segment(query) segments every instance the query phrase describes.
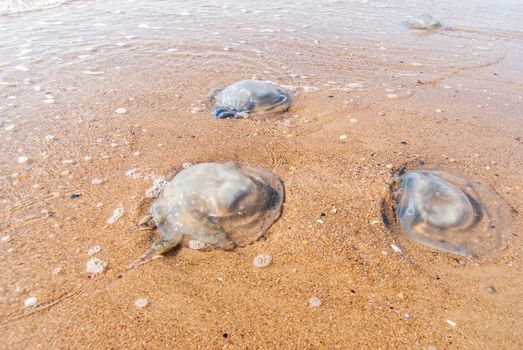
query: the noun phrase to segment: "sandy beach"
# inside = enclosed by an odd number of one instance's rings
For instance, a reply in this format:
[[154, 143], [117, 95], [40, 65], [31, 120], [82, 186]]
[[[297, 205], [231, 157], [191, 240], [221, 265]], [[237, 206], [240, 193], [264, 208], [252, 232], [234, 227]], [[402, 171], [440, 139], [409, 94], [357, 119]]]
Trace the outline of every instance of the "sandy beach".
[[[304, 1], [298, 4], [242, 2], [82, 1], [47, 10], [0, 17], [0, 237], [0, 349], [523, 349], [523, 243], [522, 239], [523, 181], [523, 33], [520, 22], [523, 7], [514, 0], [501, 5], [484, 0], [471, 0], [461, 6], [447, 0], [436, 5], [421, 1], [396, 6], [385, 1]], [[200, 251], [182, 248], [132, 270], [127, 269], [159, 235], [156, 231], [132, 231], [144, 212], [145, 194], [159, 176], [169, 176], [183, 164], [232, 160], [270, 170], [282, 178], [286, 192], [282, 213], [262, 241], [231, 251]], [[430, 249], [408, 238], [393, 224], [384, 223], [384, 206], [391, 198], [390, 186], [401, 168], [422, 164], [454, 171], [490, 187], [504, 200], [511, 239], [483, 262]], [[292, 96], [291, 109], [278, 115], [254, 115], [244, 119], [220, 120], [213, 118], [207, 94], [242, 79], [267, 80], [286, 89]], [[427, 11], [443, 21], [444, 27], [430, 32], [408, 30], [401, 21]], [[93, 257], [107, 263], [103, 273], [88, 275], [85, 265]], [[264, 253], [273, 256], [268, 267], [254, 267], [253, 258]], [[123, 215], [110, 225], [106, 224], [116, 208], [123, 208]], [[148, 300], [145, 308], [134, 305], [139, 298]], [[34, 306], [23, 304], [31, 297], [37, 298]]]

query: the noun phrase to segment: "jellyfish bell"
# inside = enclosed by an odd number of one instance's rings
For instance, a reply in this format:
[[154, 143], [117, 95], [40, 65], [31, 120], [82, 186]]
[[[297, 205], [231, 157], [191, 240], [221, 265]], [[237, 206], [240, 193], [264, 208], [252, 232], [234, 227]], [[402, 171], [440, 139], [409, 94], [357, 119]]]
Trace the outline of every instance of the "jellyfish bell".
[[290, 98], [288, 93], [281, 88], [274, 86], [268, 82], [256, 80], [243, 80], [233, 84], [220, 91], [211, 93], [210, 99], [214, 104], [212, 112], [215, 117], [220, 119], [245, 117], [254, 112], [271, 112], [276, 113], [286, 111], [290, 105]]
[[466, 256], [480, 260], [492, 255], [502, 249], [510, 235], [508, 228], [507, 210], [501, 198], [487, 186], [477, 182], [473, 182], [459, 175], [447, 171], [436, 169], [419, 169], [406, 172], [398, 178], [394, 195], [396, 214], [397, 220], [402, 231], [410, 238], [429, 247], [458, 255]]
[[151, 207], [151, 216], [160, 234], [160, 239], [154, 242], [145, 255], [129, 267], [133, 268], [166, 252], [182, 243], [207, 249], [218, 248], [229, 250], [239, 246], [245, 246], [261, 238], [280, 215], [284, 194], [283, 185], [279, 177], [267, 170], [253, 167], [234, 162], [226, 163], [201, 163], [180, 171], [164, 188]]
[[440, 21], [435, 18], [432, 15], [424, 13], [426, 14], [421, 14], [414, 17], [404, 22], [404, 24], [408, 27], [412, 29], [419, 29], [423, 30], [434, 29], [442, 27], [442, 25]]

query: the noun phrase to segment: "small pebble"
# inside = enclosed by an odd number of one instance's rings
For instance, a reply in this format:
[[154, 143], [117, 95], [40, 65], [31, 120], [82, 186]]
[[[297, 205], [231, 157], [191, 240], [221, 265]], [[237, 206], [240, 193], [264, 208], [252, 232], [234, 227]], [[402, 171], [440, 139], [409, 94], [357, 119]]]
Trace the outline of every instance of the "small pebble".
[[339, 140], [346, 140], [347, 139], [347, 135], [344, 134], [339, 136]]
[[13, 124], [11, 125], [10, 125], [4, 128], [6, 129], [3, 130], [10, 131], [8, 130], [13, 130], [15, 127], [15, 125]]
[[393, 244], [390, 245], [394, 252], [400, 254], [398, 253], [403, 253], [403, 250], [397, 246]]
[[26, 163], [29, 159], [27, 156], [20, 156], [17, 158], [17, 162], [20, 164]]
[[450, 326], [454, 327], [456, 326], [456, 322], [455, 322], [451, 320], [446, 320], [446, 321]]
[[27, 307], [34, 307], [38, 305], [38, 301], [36, 297], [28, 297], [24, 302], [24, 306]]
[[350, 123], [354, 124], [358, 123], [358, 119], [354, 118], [350, 118], [352, 119], [349, 119]]
[[399, 95], [393, 93], [389, 93], [388, 95], [387, 93], [387, 97], [390, 99], [398, 99], [399, 97]]
[[102, 273], [105, 269], [107, 265], [105, 262], [97, 258], [92, 258], [87, 262], [86, 267], [86, 272], [90, 274], [97, 274]]
[[10, 240], [10, 236], [8, 235], [4, 236], [3, 235], [0, 239], [1, 242], [9, 242]]
[[120, 114], [124, 114], [127, 113], [127, 110], [124, 108], [121, 107], [116, 109], [116, 113]]
[[138, 298], [137, 300], [136, 298], [135, 304], [134, 302], [135, 307], [139, 308], [143, 308], [149, 305], [149, 301], [147, 299], [143, 298]]
[[96, 178], [94, 179], [92, 179], [91, 182], [93, 185], [99, 185], [104, 183], [105, 182], [104, 179]]
[[62, 270], [62, 268], [60, 267], [56, 267], [52, 270], [52, 274], [57, 275], [55, 274], [59, 274]]
[[309, 305], [312, 307], [320, 307], [322, 304], [322, 300], [317, 297], [314, 296], [309, 299]]
[[55, 135], [46, 135], [45, 138], [47, 141], [51, 141], [55, 139]]
[[259, 268], [266, 267], [270, 264], [272, 260], [272, 256], [270, 254], [266, 253], [264, 253], [257, 255], [253, 260], [253, 262], [254, 266]]
[[88, 250], [88, 255], [91, 256], [101, 251], [101, 247], [98, 245], [96, 245], [92, 247]]
[[440, 109], [436, 109], [436, 113], [442, 113], [442, 110]]
[[393, 169], [393, 165], [389, 163], [388, 165], [387, 163], [385, 167], [390, 170]]
[[497, 291], [495, 287], [491, 285], [487, 285], [485, 288], [486, 291], [491, 294], [495, 294]]
[[70, 195], [70, 198], [73, 199], [79, 198], [81, 195], [80, 193], [74, 193]]

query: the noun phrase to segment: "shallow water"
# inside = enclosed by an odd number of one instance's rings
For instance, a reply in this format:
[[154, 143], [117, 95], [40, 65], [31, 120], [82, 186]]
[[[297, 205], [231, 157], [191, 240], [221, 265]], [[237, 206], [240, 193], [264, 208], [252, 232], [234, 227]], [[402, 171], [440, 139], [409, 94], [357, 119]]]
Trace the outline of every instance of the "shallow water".
[[[66, 343], [68, 347], [207, 347], [256, 348], [265, 347], [336, 348], [343, 344], [375, 348], [523, 347], [517, 330], [521, 328], [522, 273], [521, 242], [522, 181], [523, 37], [521, 1], [473, 0], [462, 2], [409, 1], [397, 5], [382, 0], [342, 1], [261, 2], [140, 0], [71, 1], [57, 8], [0, 16], [0, 270], [4, 271], [0, 291], [0, 327], [8, 348], [51, 347]], [[139, 220], [142, 199], [155, 190], [155, 183], [185, 163], [237, 160], [274, 171], [285, 181], [286, 195], [283, 214], [267, 234], [267, 240], [232, 252], [201, 252], [185, 249], [144, 266], [139, 272], [126, 272], [127, 264], [146, 250], [155, 235], [130, 230]], [[481, 264], [435, 252], [394, 236], [381, 220], [380, 205], [395, 171], [406, 162], [423, 162], [429, 165], [441, 165], [490, 185], [510, 207], [513, 224], [510, 242], [493, 259]], [[293, 105], [283, 114], [232, 121], [214, 120], [206, 97], [210, 90], [251, 78], [270, 81], [292, 93]], [[401, 22], [419, 13], [431, 13], [446, 26], [435, 32], [410, 31]], [[84, 274], [87, 261], [100, 258], [106, 271], [94, 277]], [[255, 270], [251, 261], [262, 253], [273, 257], [269, 266]], [[24, 308], [24, 300], [37, 296], [38, 307]], [[149, 304], [138, 313], [133, 304], [145, 297]], [[313, 309], [308, 304], [312, 297], [321, 299], [321, 306]], [[496, 286], [497, 294], [485, 293], [485, 286]], [[88, 253], [96, 245], [102, 249], [91, 257]]]

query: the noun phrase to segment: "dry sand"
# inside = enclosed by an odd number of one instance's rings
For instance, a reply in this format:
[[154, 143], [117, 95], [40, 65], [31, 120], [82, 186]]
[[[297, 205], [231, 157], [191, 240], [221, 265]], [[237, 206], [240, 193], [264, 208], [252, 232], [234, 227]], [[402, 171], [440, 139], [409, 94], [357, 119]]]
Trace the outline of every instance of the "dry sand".
[[[97, 39], [90, 63], [79, 62], [74, 36], [55, 41], [55, 47], [68, 44], [69, 51], [47, 54], [23, 64], [30, 70], [7, 70], [2, 87], [0, 180], [2, 185], [0, 213], [0, 243], [0, 348], [105, 349], [345, 349], [351, 348], [464, 349], [518, 349], [523, 347], [523, 272], [522, 241], [523, 179], [522, 65], [523, 39], [522, 32], [479, 27], [476, 31], [443, 31], [427, 35], [407, 32], [396, 20], [387, 24], [397, 39], [385, 43], [364, 33], [329, 34], [318, 29], [305, 33], [300, 19], [288, 25], [296, 31], [259, 32], [261, 25], [242, 43], [229, 10], [228, 20], [202, 18], [223, 27], [219, 42], [165, 42], [165, 29], [139, 34], [138, 44], [107, 49], [113, 38]], [[129, 230], [139, 221], [140, 205], [155, 176], [167, 175], [184, 163], [235, 160], [272, 170], [284, 180], [286, 197], [281, 218], [270, 229], [265, 240], [231, 252], [220, 251], [202, 252], [183, 248], [131, 271], [126, 267], [146, 250], [158, 233]], [[382, 200], [390, 196], [389, 185], [399, 167], [421, 160], [428, 165], [445, 167], [489, 185], [504, 199], [510, 212], [512, 237], [505, 248], [483, 263], [425, 248], [382, 222]], [[286, 86], [293, 92], [293, 104], [288, 112], [275, 116], [255, 116], [240, 120], [214, 120], [206, 101], [208, 91], [254, 75]], [[94, 256], [107, 263], [106, 271], [93, 277], [85, 273], [86, 262]], [[38, 13], [26, 21], [55, 20], [74, 7]], [[269, 253], [273, 260], [266, 268], [256, 268], [251, 261], [260, 253]], [[120, 202], [125, 214], [110, 226], [106, 222]], [[175, 27], [198, 28], [198, 21], [171, 24]], [[43, 103], [42, 91], [50, 91], [56, 103]], [[123, 35], [131, 35], [142, 21], [135, 20]], [[25, 299], [35, 296], [39, 305], [25, 308]], [[88, 3], [84, 13], [96, 12], [102, 5]], [[134, 305], [138, 298], [145, 298], [149, 304], [141, 309]], [[89, 257], [88, 250], [97, 244], [102, 250]], [[319, 307], [309, 305], [313, 296], [322, 301]], [[134, 179], [125, 173], [136, 168]], [[20, 156], [28, 157], [27, 162], [17, 163]], [[64, 60], [55, 64], [53, 54]], [[79, 36], [89, 33], [83, 26]]]

